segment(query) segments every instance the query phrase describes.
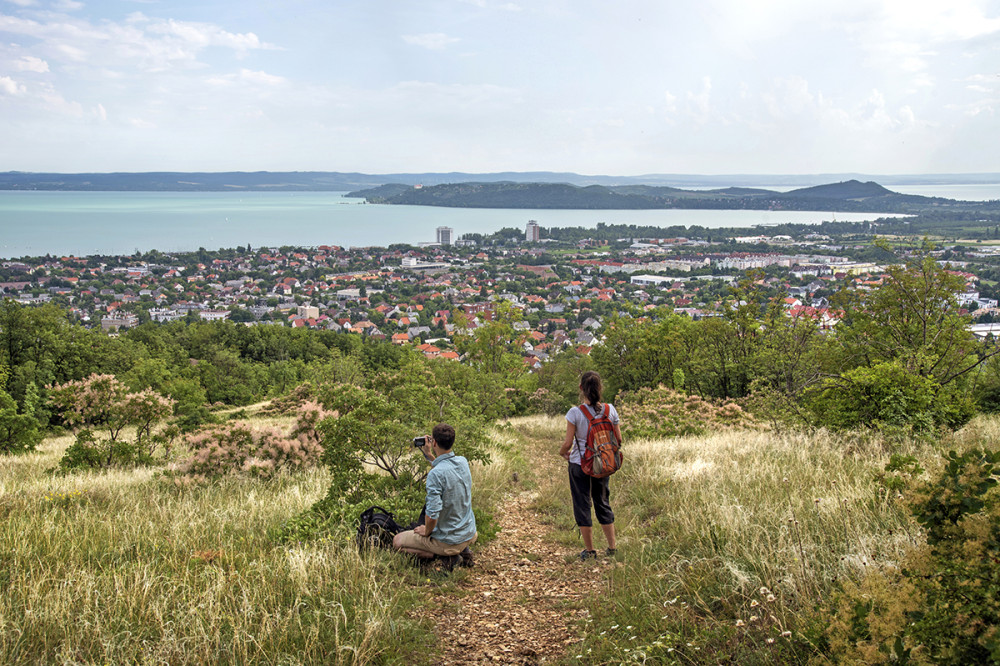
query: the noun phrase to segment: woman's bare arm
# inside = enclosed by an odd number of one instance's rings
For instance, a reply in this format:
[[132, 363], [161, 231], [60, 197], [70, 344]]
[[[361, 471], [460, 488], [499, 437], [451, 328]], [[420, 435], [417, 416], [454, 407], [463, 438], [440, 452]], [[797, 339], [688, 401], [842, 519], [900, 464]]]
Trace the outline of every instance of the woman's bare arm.
[[567, 427], [565, 439], [559, 451], [560, 456], [567, 460], [570, 458], [570, 451], [575, 439], [576, 425], [567, 421]]

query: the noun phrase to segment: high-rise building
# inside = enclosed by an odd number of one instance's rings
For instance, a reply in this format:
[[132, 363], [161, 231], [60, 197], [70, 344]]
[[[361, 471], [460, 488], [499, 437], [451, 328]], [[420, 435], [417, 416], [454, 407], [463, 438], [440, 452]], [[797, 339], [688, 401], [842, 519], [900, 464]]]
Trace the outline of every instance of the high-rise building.
[[540, 239], [540, 226], [536, 221], [531, 220], [527, 223], [525, 235], [525, 240], [528, 242], [538, 242]]
[[451, 245], [453, 237], [453, 229], [449, 227], [437, 227], [436, 234], [437, 243], [441, 245]]

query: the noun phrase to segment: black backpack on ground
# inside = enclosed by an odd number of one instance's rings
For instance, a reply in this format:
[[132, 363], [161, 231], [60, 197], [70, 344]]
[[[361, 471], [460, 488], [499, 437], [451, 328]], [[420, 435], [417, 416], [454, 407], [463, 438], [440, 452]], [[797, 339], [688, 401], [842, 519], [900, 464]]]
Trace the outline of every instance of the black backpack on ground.
[[400, 525], [395, 519], [394, 514], [378, 506], [371, 506], [360, 515], [357, 533], [357, 540], [360, 552], [372, 546], [387, 549], [392, 547], [393, 539], [397, 533], [412, 529], [425, 521], [425, 511], [421, 510], [420, 519], [408, 526]]

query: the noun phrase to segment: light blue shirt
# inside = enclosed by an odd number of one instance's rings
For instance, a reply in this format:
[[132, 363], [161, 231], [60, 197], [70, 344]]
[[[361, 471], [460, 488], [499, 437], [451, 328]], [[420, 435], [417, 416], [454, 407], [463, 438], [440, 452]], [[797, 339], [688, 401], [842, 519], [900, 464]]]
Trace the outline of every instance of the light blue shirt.
[[471, 502], [471, 490], [472, 484], [470, 468], [466, 459], [451, 451], [435, 458], [431, 463], [432, 467], [426, 479], [426, 515], [437, 520], [434, 530], [429, 536], [444, 543], [455, 545], [471, 540], [477, 534], [476, 525]]

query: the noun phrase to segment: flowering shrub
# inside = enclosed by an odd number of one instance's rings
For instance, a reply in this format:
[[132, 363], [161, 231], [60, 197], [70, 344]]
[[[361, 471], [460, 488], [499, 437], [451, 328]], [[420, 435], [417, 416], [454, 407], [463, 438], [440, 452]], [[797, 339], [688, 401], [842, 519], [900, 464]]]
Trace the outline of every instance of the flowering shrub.
[[[49, 399], [67, 424], [80, 429], [75, 443], [70, 446], [60, 463], [60, 468], [67, 470], [76, 468], [105, 467], [149, 463], [157, 447], [168, 440], [154, 435], [155, 426], [172, 412], [174, 402], [148, 389], [134, 393], [112, 375], [93, 374], [85, 379], [49, 387]], [[134, 440], [128, 440], [123, 434], [134, 429]], [[106, 438], [100, 439], [95, 435], [95, 431], [106, 433]]]
[[230, 473], [244, 474], [259, 478], [270, 478], [281, 470], [295, 470], [315, 466], [320, 462], [324, 450], [314, 427], [321, 420], [331, 415], [314, 403], [306, 403], [300, 408], [298, 421], [289, 436], [276, 428], [254, 429], [243, 422], [211, 427], [188, 436], [185, 441], [192, 455], [171, 470], [171, 475], [180, 482], [189, 481], [203, 481]]
[[567, 400], [560, 394], [545, 388], [537, 388], [528, 398], [529, 410], [533, 413], [539, 413], [556, 416], [564, 414], [568, 407], [566, 406]]
[[661, 385], [656, 388], [642, 388], [620, 394], [616, 406], [622, 421], [623, 438], [667, 437], [702, 434], [710, 430], [751, 427], [755, 425], [753, 419], [737, 403], [730, 401], [722, 402], [704, 399], [695, 395], [687, 395]]

